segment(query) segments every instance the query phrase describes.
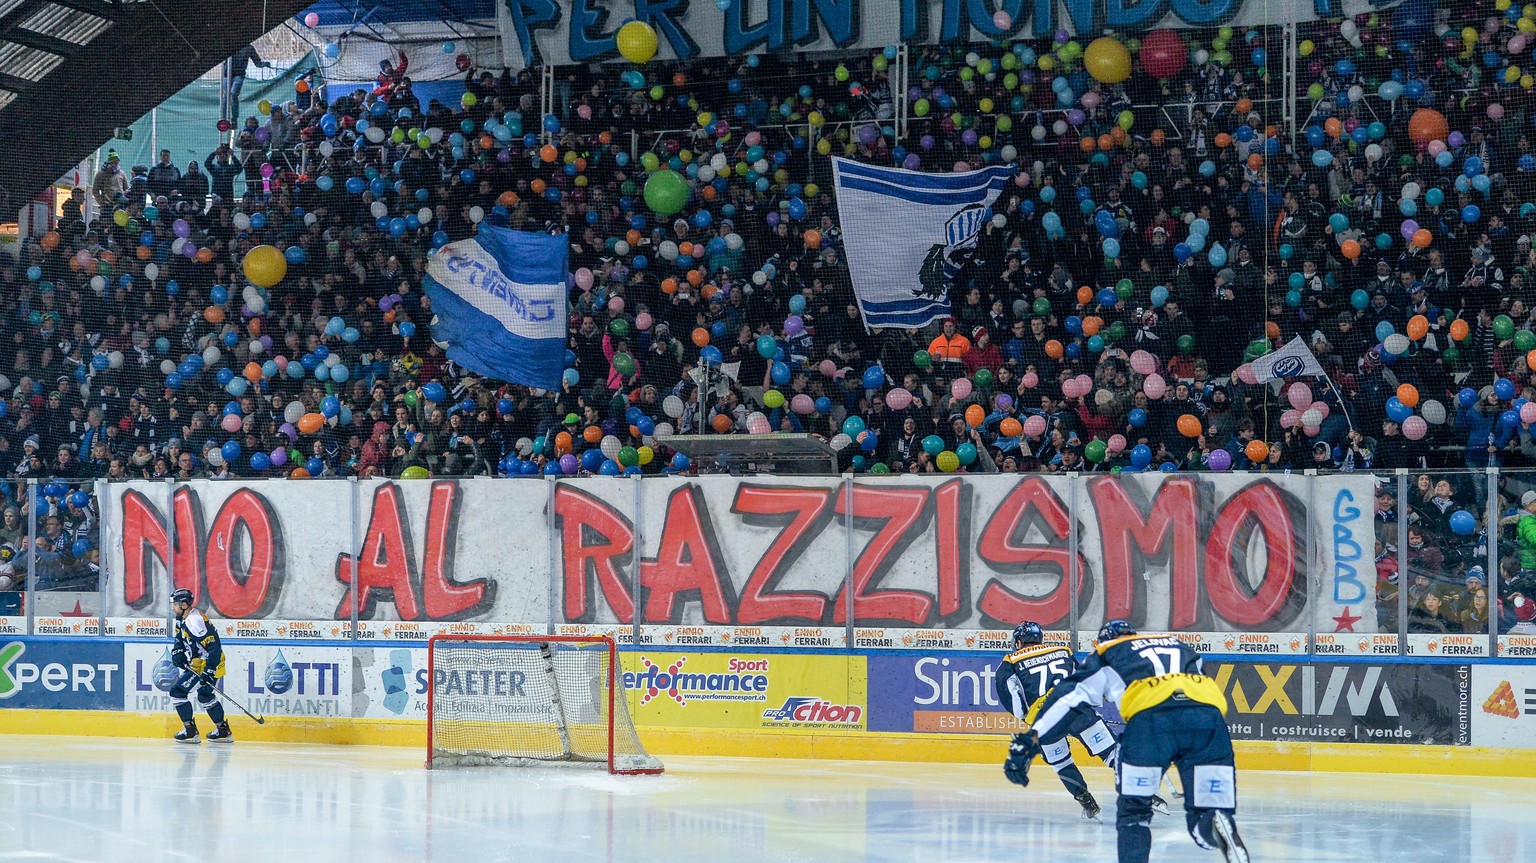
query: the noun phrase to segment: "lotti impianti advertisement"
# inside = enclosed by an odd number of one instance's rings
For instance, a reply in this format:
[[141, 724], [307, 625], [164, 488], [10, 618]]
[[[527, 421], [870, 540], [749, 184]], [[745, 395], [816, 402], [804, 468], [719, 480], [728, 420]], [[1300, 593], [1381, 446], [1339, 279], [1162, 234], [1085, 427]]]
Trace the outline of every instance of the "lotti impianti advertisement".
[[[226, 669], [220, 688], [259, 715], [331, 718], [351, 716], [352, 668], [344, 648], [225, 643]], [[171, 712], [170, 692], [180, 672], [171, 662], [169, 644], [131, 643], [124, 646], [125, 683], [120, 708], [134, 712]]]

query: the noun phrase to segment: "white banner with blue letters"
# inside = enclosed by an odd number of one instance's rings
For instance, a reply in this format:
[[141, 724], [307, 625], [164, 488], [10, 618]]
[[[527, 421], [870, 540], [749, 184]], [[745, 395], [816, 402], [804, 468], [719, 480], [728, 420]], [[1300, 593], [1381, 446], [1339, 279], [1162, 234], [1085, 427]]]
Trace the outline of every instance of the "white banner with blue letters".
[[481, 222], [476, 237], [444, 245], [429, 261], [423, 284], [436, 316], [432, 323], [433, 339], [448, 343], [448, 358], [468, 370], [490, 378], [549, 390], [561, 387], [567, 323], [568, 245], [566, 234], [552, 235], [516, 231]]
[[869, 165], [834, 157], [833, 174], [844, 246], [852, 284], [866, 327], [918, 328], [951, 314], [949, 295], [951, 282], [968, 257], [985, 222], [992, 217], [991, 207], [1015, 172], [1013, 166], [994, 166], [971, 172], [933, 174]]

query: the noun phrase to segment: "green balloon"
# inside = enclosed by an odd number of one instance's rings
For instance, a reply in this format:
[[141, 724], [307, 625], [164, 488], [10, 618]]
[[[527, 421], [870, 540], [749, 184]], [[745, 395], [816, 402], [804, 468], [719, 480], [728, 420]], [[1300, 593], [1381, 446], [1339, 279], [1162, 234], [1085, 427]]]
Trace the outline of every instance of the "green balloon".
[[[630, 331], [630, 326], [627, 320], [621, 318], [610, 321], [609, 330], [611, 334], [617, 337], [627, 337]], [[634, 364], [631, 358], [630, 363]]]
[[635, 447], [629, 446], [623, 446], [618, 453], [618, 461], [622, 466], [628, 467], [640, 464], [638, 451]]
[[1085, 458], [1091, 462], [1098, 463], [1103, 462], [1107, 454], [1107, 446], [1105, 442], [1097, 439], [1088, 443], [1085, 448], [1084, 453]]
[[1528, 330], [1520, 330], [1514, 334], [1514, 344], [1517, 349], [1523, 353], [1527, 353], [1536, 348], [1536, 334]]
[[931, 355], [926, 350], [919, 350], [914, 354], [913, 359], [914, 364], [918, 369], [925, 370], [931, 367], [932, 361]]
[[643, 194], [646, 204], [659, 216], [671, 216], [682, 210], [687, 203], [690, 195], [690, 190], [686, 180], [682, 176], [671, 170], [663, 170], [654, 172], [646, 181]]
[[1455, 362], [1460, 358], [1461, 354], [1459, 347], [1454, 344], [1450, 344], [1442, 353], [1442, 358], [1449, 362]]
[[889, 475], [891, 471], [888, 465], [884, 463], [877, 463], [870, 468], [870, 473], [874, 475], [878, 475], [882, 476]]
[[[612, 361], [615, 369], [620, 375], [627, 376], [632, 375], [636, 368], [634, 359], [629, 354], [620, 352], [615, 354]], [[625, 323], [622, 319], [613, 322], [614, 325]], [[627, 332], [627, 323], [624, 330]]]
[[643, 167], [648, 171], [654, 171], [658, 169], [660, 165], [660, 159], [655, 153], [651, 152], [642, 153], [641, 162]]
[[404, 395], [404, 403], [410, 408], [415, 409], [419, 404], [419, 397], [415, 390], [408, 390]]
[[431, 476], [427, 468], [420, 466], [413, 465], [405, 468], [401, 474], [401, 478], [406, 479], [426, 479]]
[[973, 382], [975, 387], [983, 389], [990, 389], [994, 382], [994, 376], [990, 369], [982, 368], [977, 370], [973, 378]]
[[1048, 315], [1051, 311], [1051, 304], [1048, 298], [1044, 297], [1035, 298], [1033, 305], [1033, 312], [1037, 315]]
[[1192, 335], [1186, 334], [1180, 336], [1176, 342], [1176, 346], [1179, 352], [1186, 355], [1192, 353], [1195, 347], [1195, 340]]
[[1115, 290], [1118, 297], [1123, 300], [1130, 300], [1134, 292], [1134, 286], [1132, 282], [1129, 278], [1122, 278], [1116, 285]]
[[1108, 329], [1108, 341], [1114, 342], [1125, 337], [1126, 333], [1126, 329], [1124, 323], [1120, 321], [1114, 321]]
[[1502, 340], [1512, 338], [1514, 334], [1514, 324], [1512, 320], [1509, 316], [1501, 314], [1494, 319], [1493, 326], [1494, 333], [1497, 338]]
[[1269, 342], [1265, 339], [1255, 339], [1249, 344], [1245, 350], [1245, 355], [1249, 360], [1258, 358], [1270, 352], [1270, 347]]

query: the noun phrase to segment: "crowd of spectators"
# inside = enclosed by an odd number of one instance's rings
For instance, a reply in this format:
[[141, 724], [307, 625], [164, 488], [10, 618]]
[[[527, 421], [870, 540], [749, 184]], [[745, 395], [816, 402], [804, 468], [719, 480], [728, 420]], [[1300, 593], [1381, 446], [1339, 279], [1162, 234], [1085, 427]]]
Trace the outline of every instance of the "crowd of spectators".
[[[1416, 472], [1409, 549], [1381, 532], [1382, 609], [1395, 608], [1396, 561], [1407, 553], [1414, 626], [1460, 632], [1486, 625], [1489, 603], [1473, 586], [1488, 540], [1484, 475], [1456, 470], [1499, 466], [1503, 588], [1536, 571], [1536, 515], [1526, 568], [1519, 469], [1536, 465], [1531, 370], [1536, 173], [1523, 11], [1475, 7], [1432, 24], [1403, 13], [1303, 26], [1299, 46], [1307, 93], [1282, 92], [1279, 29], [1179, 31], [1191, 48], [1174, 73], [1101, 84], [1082, 70], [1082, 45], [1066, 40], [912, 49], [908, 92], [894, 90], [892, 51], [833, 57], [729, 57], [686, 63], [560, 69], [556, 116], [539, 116], [538, 73], [467, 69], [461, 102], [420, 101], [403, 62], [385, 66], [374, 88], [343, 88], [306, 74], [289, 103], [244, 107], [219, 150], [127, 168], [111, 153], [89, 188], [77, 189], [53, 232], [24, 242], [17, 263], [0, 267], [0, 334], [13, 348], [0, 366], [0, 474], [53, 480], [37, 538], [81, 573], [90, 555], [90, 501], [73, 496], [81, 479], [656, 473], [698, 469], [656, 439], [671, 433], [809, 432], [833, 442], [846, 469], [871, 473], [1202, 470]], [[849, 279], [832, 187], [829, 155], [934, 172], [1014, 161], [1019, 170], [951, 288], [953, 315], [925, 331], [865, 330]], [[566, 383], [555, 392], [481, 379], [455, 366], [434, 339], [420, 277], [437, 247], [472, 236], [482, 220], [530, 231], [569, 232], [572, 277]], [[1256, 383], [1252, 361], [1300, 337], [1328, 375]], [[642, 200], [646, 175], [661, 166], [684, 173], [694, 190], [683, 212], [660, 218]], [[246, 283], [241, 262], [260, 243], [284, 250], [288, 276], [269, 289]], [[1414, 139], [1423, 109], [1446, 121], [1434, 144]], [[1478, 513], [1471, 528], [1446, 514]]]

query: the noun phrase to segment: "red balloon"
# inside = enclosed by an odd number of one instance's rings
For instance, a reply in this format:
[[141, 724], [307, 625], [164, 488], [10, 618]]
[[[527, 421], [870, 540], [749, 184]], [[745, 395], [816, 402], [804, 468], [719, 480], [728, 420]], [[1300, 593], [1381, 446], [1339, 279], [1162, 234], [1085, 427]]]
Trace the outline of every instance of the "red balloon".
[[1153, 77], [1163, 79], [1172, 77], [1183, 71], [1188, 62], [1189, 52], [1181, 37], [1173, 30], [1162, 29], [1150, 32], [1142, 41], [1139, 55], [1142, 66]]

